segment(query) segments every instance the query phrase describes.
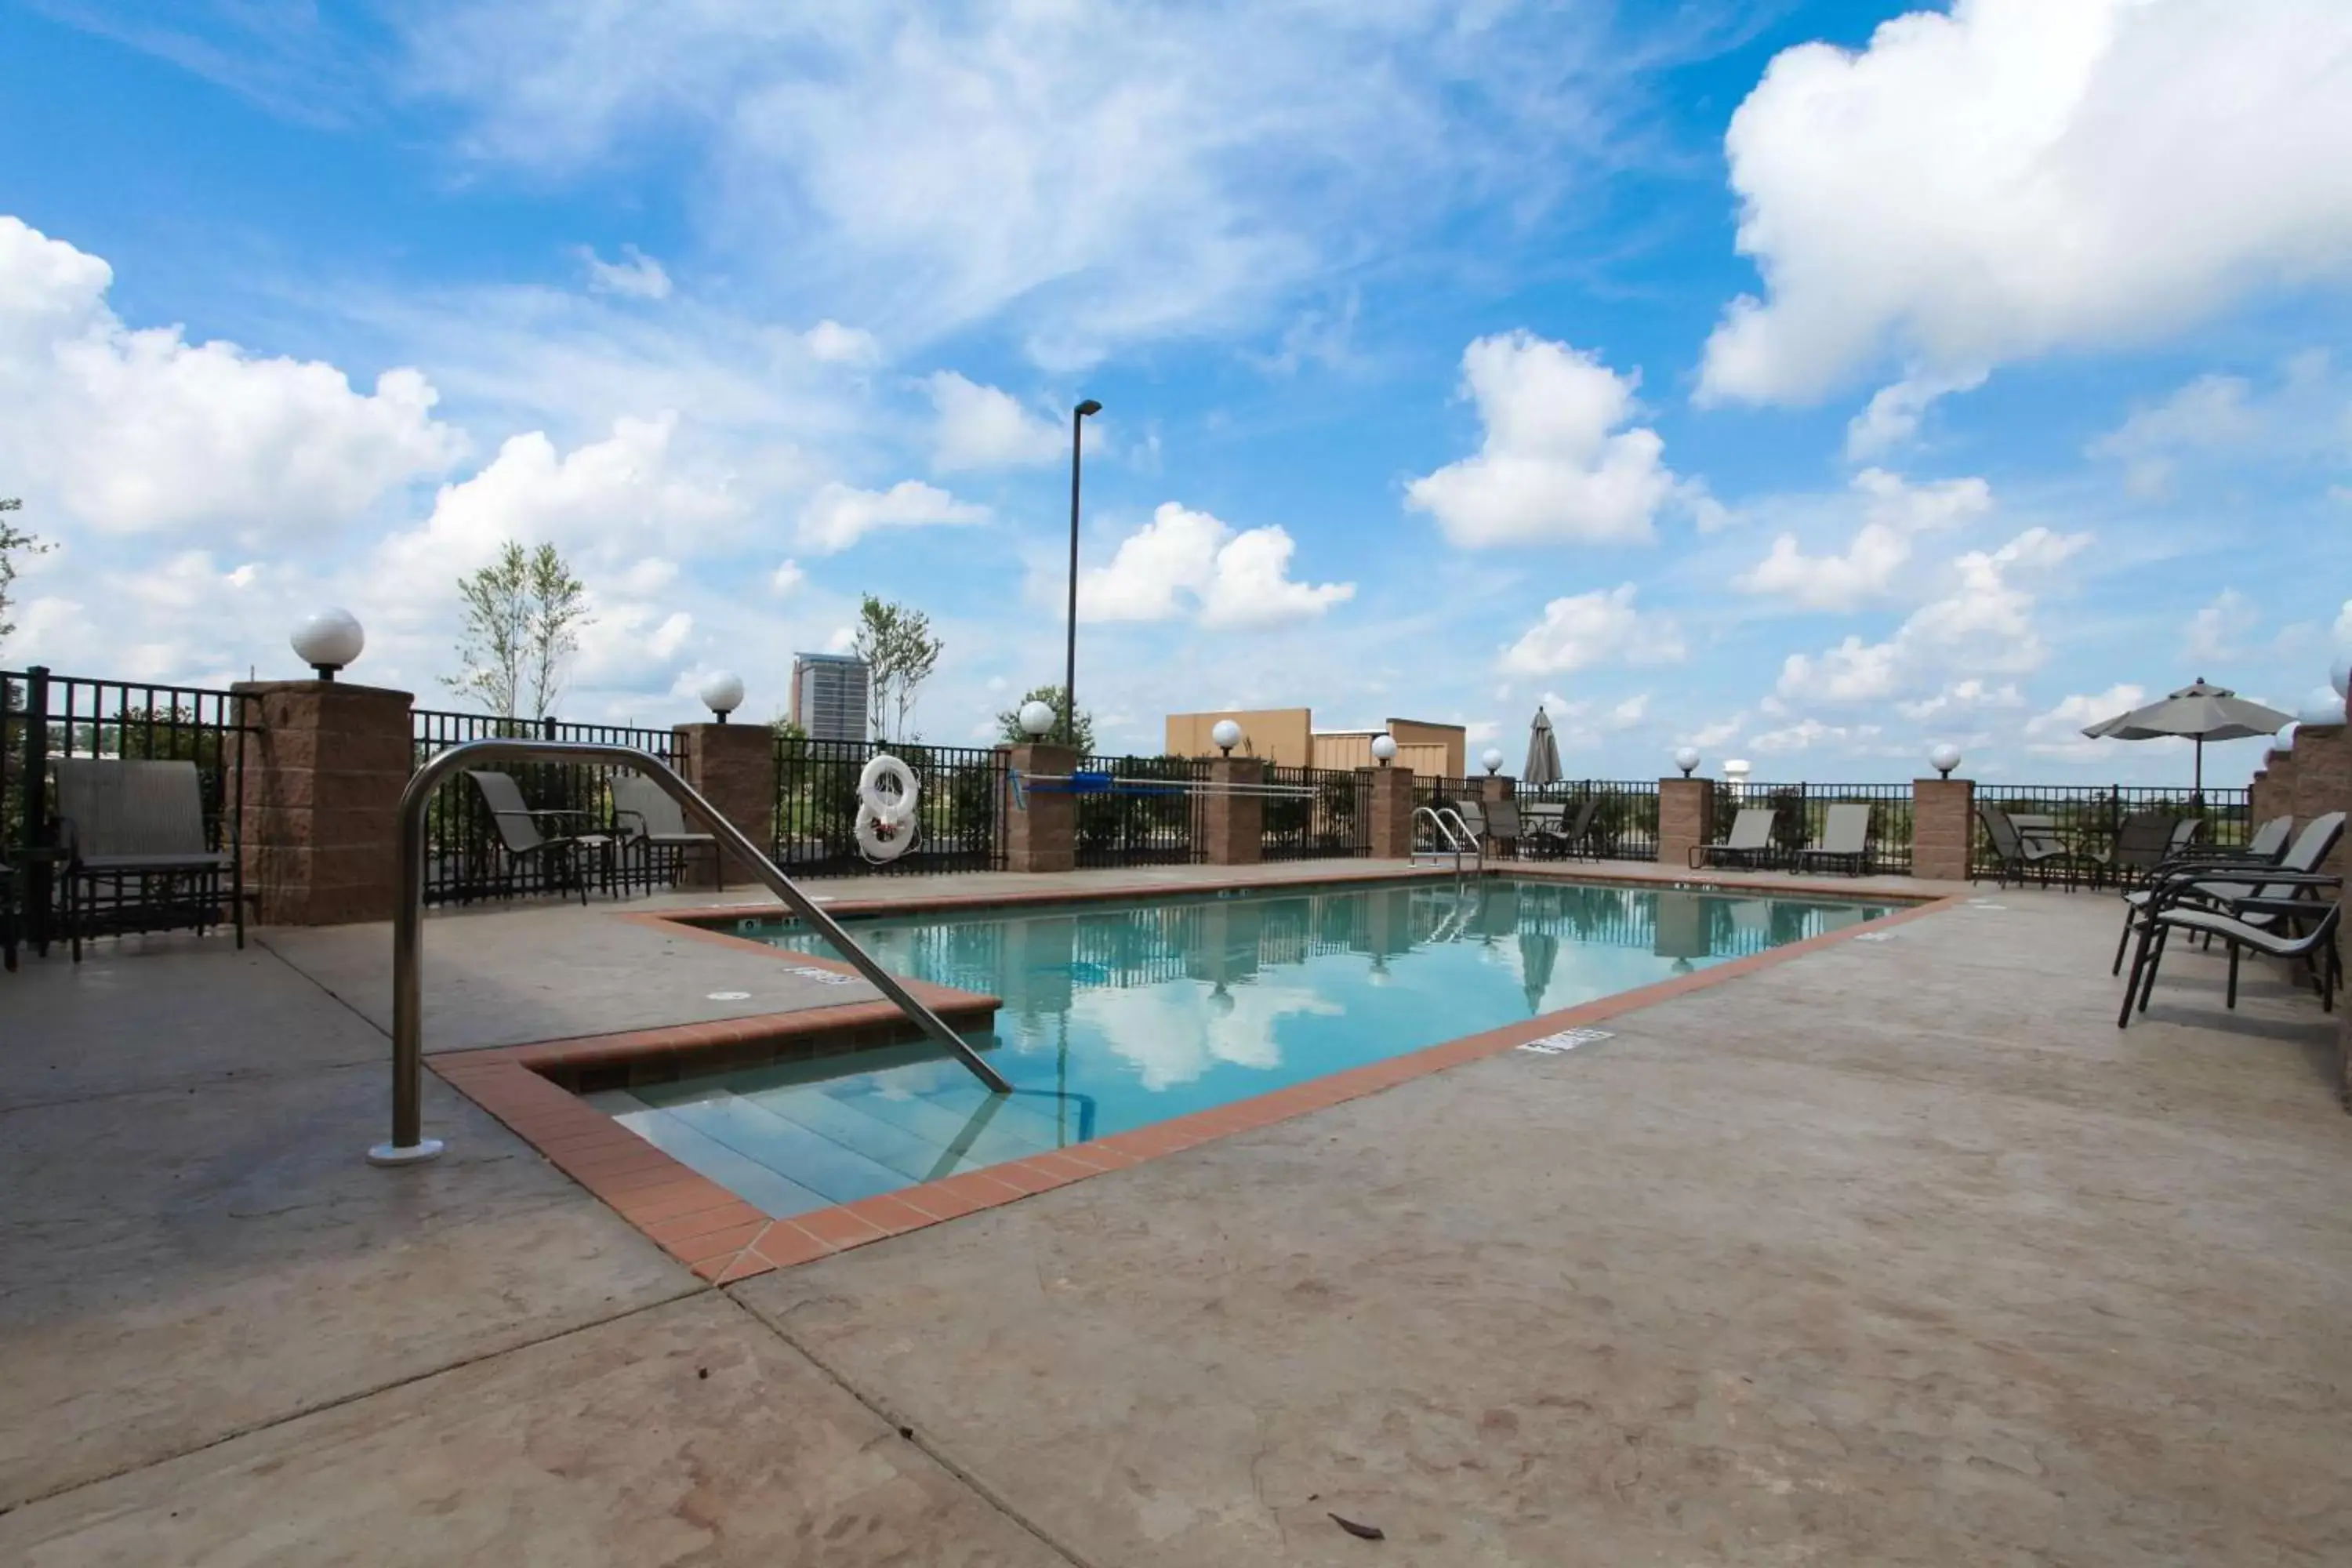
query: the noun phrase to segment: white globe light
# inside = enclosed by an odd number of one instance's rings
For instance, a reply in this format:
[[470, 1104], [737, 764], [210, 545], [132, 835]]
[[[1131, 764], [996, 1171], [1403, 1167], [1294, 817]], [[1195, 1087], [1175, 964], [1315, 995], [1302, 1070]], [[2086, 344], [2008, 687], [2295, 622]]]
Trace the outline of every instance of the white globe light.
[[1695, 772], [1702, 758], [1696, 747], [1685, 746], [1674, 752], [1674, 763], [1686, 777]]
[[1504, 763], [1504, 754], [1498, 750], [1490, 748], [1483, 752], [1481, 759], [1482, 764], [1489, 774], [1496, 773]]
[[335, 671], [356, 661], [364, 647], [364, 633], [359, 622], [348, 611], [338, 607], [323, 609], [308, 617], [296, 628], [289, 639], [293, 650], [324, 679], [332, 679]]
[[1374, 737], [1370, 743], [1371, 755], [1384, 765], [1393, 759], [1397, 752], [1397, 742], [1391, 735], [1383, 733]]
[[1222, 720], [1213, 726], [1212, 734], [1214, 743], [1223, 751], [1228, 752], [1242, 741], [1243, 735], [1241, 726], [1233, 720]]
[[1962, 760], [1962, 754], [1958, 747], [1946, 742], [1933, 747], [1928, 755], [1929, 762], [1943, 776], [1948, 777]]
[[2309, 725], [2340, 725], [2346, 722], [2345, 699], [2328, 688], [2315, 688], [2305, 700], [2297, 716], [2300, 723]]
[[2330, 685], [2339, 699], [2352, 699], [2352, 652], [2339, 656], [2333, 663], [2330, 669]]
[[1033, 737], [1042, 737], [1053, 729], [1057, 720], [1055, 710], [1043, 700], [1032, 700], [1022, 706], [1018, 717], [1021, 729]]
[[730, 672], [719, 671], [712, 674], [703, 681], [698, 690], [698, 698], [722, 722], [744, 700], [744, 688], [741, 679]]
[[2299, 725], [2292, 721], [2278, 731], [2270, 746], [2272, 754], [2282, 755], [2291, 753], [2294, 748], [2295, 734]]

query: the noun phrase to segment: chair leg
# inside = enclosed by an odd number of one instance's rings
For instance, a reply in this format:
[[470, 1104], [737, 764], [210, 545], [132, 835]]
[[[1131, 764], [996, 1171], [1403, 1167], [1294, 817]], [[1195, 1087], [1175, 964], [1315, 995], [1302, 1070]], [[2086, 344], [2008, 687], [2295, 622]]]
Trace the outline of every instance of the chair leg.
[[2111, 970], [2111, 974], [2121, 974], [2125, 954], [2135, 929], [2134, 909], [2127, 903], [2125, 909], [2125, 917]]
[[2168, 929], [2158, 926], [2150, 954], [2148, 966], [2137, 1005], [2139, 1013], [2145, 1014], [2152, 998], [2153, 988], [2160, 965], [2160, 962], [2168, 942]]
[[2127, 1026], [2141, 984], [2144, 969], [2149, 964], [2153, 933], [2148, 927], [2142, 926], [2134, 953], [2132, 963], [2117, 1019], [2118, 1029]]
[[2231, 942], [2227, 944], [2228, 952], [2228, 977], [2225, 1000], [2225, 1005], [2233, 1011], [2237, 1002], [2241, 961], [2241, 949], [2238, 943]]

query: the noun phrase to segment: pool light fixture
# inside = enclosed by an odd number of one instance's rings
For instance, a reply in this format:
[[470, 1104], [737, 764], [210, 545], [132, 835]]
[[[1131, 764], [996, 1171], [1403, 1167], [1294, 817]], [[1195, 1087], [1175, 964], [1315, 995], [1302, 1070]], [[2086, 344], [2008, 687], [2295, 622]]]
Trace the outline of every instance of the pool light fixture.
[[1022, 730], [1034, 740], [1043, 739], [1055, 725], [1058, 716], [1051, 705], [1040, 700], [1031, 700], [1019, 710], [1018, 721]]
[[349, 611], [331, 606], [313, 614], [299, 624], [289, 637], [290, 646], [304, 662], [311, 666], [320, 681], [333, 681], [338, 670], [356, 661], [364, 647], [363, 628]]
[[1234, 748], [1243, 738], [1242, 729], [1234, 720], [1220, 720], [1212, 729], [1212, 738], [1223, 754], [1229, 757]]
[[1962, 754], [1958, 747], [1948, 742], [1942, 742], [1933, 747], [1928, 753], [1928, 760], [1943, 778], [1948, 779], [1962, 759]]
[[1380, 766], [1384, 768], [1390, 765], [1397, 752], [1397, 742], [1391, 735], [1383, 733], [1374, 737], [1370, 743], [1371, 753]]
[[1674, 754], [1674, 762], [1685, 778], [1691, 777], [1701, 760], [1700, 752], [1694, 747], [1685, 746], [1678, 749]]
[[718, 723], [726, 724], [730, 713], [740, 706], [744, 697], [744, 687], [740, 678], [730, 672], [718, 671], [707, 678], [698, 689], [698, 699], [714, 715]]

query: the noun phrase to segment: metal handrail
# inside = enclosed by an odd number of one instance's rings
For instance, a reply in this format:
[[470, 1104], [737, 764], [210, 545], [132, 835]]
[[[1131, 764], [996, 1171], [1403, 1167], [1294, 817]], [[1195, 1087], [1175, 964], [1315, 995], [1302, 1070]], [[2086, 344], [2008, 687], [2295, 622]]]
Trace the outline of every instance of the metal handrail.
[[493, 763], [558, 762], [631, 768], [650, 779], [717, 838], [719, 847], [750, 864], [760, 880], [936, 1042], [947, 1047], [994, 1093], [1011, 1093], [1012, 1086], [931, 1010], [872, 958], [833, 918], [809, 899], [772, 860], [671, 768], [646, 751], [616, 745], [501, 738], [466, 742], [439, 752], [419, 768], [403, 792], [399, 822], [400, 891], [394, 917], [393, 1068], [393, 1139], [370, 1150], [372, 1163], [404, 1164], [432, 1159], [443, 1152], [443, 1142], [422, 1138], [422, 948], [426, 805], [438, 784], [459, 769]]
[[1463, 818], [1451, 807], [1434, 808], [1427, 805], [1415, 807], [1412, 819], [1415, 824], [1426, 816], [1435, 828], [1432, 837], [1442, 843], [1445, 851], [1453, 853], [1456, 872], [1460, 870], [1460, 859], [1465, 849], [1474, 855], [1479, 869], [1483, 870], [1483, 846]]

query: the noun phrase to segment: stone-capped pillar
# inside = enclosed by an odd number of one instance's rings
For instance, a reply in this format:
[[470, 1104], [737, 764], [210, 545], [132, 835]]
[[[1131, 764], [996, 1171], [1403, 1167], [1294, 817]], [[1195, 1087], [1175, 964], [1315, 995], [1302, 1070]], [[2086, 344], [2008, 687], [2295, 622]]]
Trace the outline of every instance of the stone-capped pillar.
[[[1489, 774], [1478, 781], [1480, 800], [1488, 806], [1516, 800], [1516, 778], [1507, 775]], [[1490, 834], [1489, 843], [1498, 847], [1497, 853], [1507, 858], [1515, 858], [1517, 853], [1517, 838], [1502, 838]]]
[[[1265, 798], [1256, 795], [1242, 795], [1211, 793], [1203, 803], [1204, 862], [1213, 865], [1252, 865], [1262, 861]], [[1262, 785], [1265, 775], [1265, 763], [1260, 759], [1223, 756], [1210, 761], [1209, 782], [1215, 786]]]
[[[2292, 804], [2282, 802], [2280, 810], [2291, 812], [2298, 826], [2326, 813], [2347, 809], [2347, 795], [2352, 794], [2352, 730], [2340, 722], [2333, 724], [2298, 724], [2294, 743]], [[2319, 869], [2327, 875], [2345, 876], [2348, 851], [2341, 837]]]
[[1042, 789], [1023, 789], [1023, 806], [1009, 804], [1004, 821], [1005, 862], [1007, 870], [1030, 873], [1063, 872], [1076, 868], [1077, 800], [1063, 781], [1075, 771], [1079, 758], [1076, 749], [1045, 742], [1013, 745], [1009, 754], [1009, 768], [1021, 775], [1052, 775], [1058, 781]]
[[1693, 848], [1714, 842], [1715, 827], [1713, 817], [1715, 782], [1704, 777], [1674, 776], [1659, 779], [1658, 865], [1688, 869]]
[[1390, 766], [1360, 771], [1367, 774], [1370, 800], [1370, 857], [1376, 859], [1410, 859], [1412, 852], [1413, 775], [1411, 769]]
[[2257, 826], [2264, 821], [2278, 815], [2267, 770], [2259, 767], [2251, 777], [2249, 784], [2249, 822]]
[[[772, 853], [780, 784], [773, 731], [762, 724], [694, 723], [673, 726], [673, 753], [678, 773], [752, 843]], [[681, 868], [680, 886], [697, 888], [756, 883], [752, 868], [732, 854], [726, 856], [722, 880], [716, 857], [696, 852]]]
[[1913, 818], [1912, 876], [1927, 880], [1968, 881], [1975, 827], [1972, 781], [1963, 778], [1915, 779], [1913, 785]]
[[245, 701], [246, 721], [258, 731], [246, 738], [241, 784], [243, 879], [262, 925], [318, 925], [391, 920], [398, 893], [398, 805], [414, 765], [411, 693], [333, 681], [238, 682], [233, 689]]

